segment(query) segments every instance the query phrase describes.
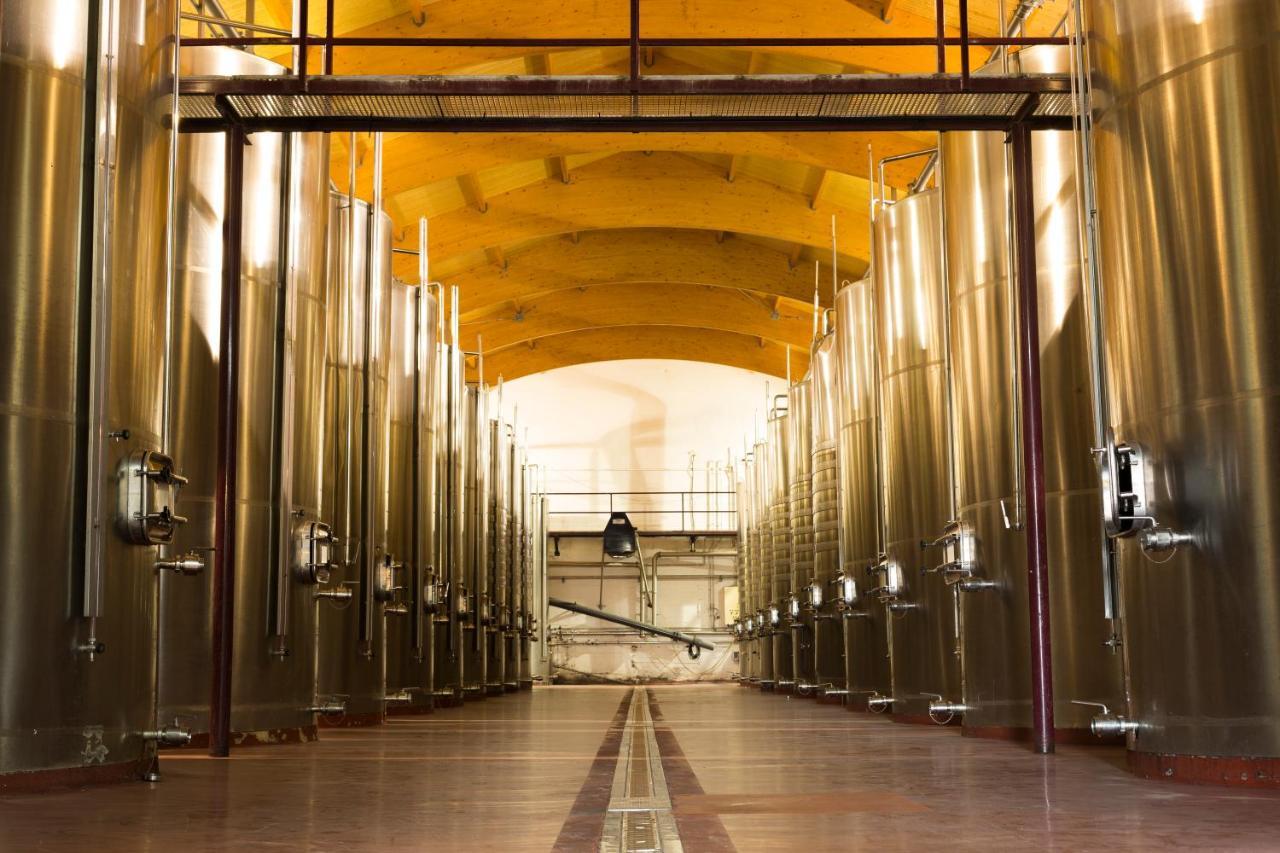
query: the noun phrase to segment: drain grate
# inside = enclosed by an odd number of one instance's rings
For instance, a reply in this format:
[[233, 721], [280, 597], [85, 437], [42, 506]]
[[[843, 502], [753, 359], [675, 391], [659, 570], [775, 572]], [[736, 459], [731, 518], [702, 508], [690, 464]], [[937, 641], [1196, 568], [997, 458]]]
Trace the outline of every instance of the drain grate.
[[638, 688], [634, 691], [626, 722], [623, 743], [615, 772], [600, 848], [601, 853], [648, 853], [653, 850], [668, 853], [682, 853], [683, 848], [675, 821], [649, 707], [647, 689]]

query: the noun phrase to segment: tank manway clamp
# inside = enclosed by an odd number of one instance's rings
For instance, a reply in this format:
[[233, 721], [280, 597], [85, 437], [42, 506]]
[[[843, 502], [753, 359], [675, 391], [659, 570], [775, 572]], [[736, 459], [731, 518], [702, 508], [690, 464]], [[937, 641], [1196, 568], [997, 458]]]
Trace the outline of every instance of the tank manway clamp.
[[1101, 709], [1090, 721], [1090, 730], [1097, 737], [1110, 737], [1123, 736], [1130, 732], [1136, 732], [1140, 727], [1139, 723], [1114, 713], [1104, 703], [1076, 700], [1072, 700], [1072, 704]]

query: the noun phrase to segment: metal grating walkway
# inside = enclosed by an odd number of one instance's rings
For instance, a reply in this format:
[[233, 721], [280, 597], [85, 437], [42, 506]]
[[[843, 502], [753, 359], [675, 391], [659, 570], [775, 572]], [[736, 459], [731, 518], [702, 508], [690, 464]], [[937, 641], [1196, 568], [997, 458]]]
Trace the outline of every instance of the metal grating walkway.
[[420, 129], [425, 130], [483, 129], [493, 125], [616, 129], [621, 123], [639, 129], [696, 123], [730, 125], [741, 122], [830, 130], [869, 127], [916, 129], [980, 129], [1023, 121], [1048, 126], [1070, 121], [1073, 102], [1066, 77], [1036, 76], [973, 79], [965, 88], [952, 76], [829, 75], [825, 76], [725, 77], [652, 77], [630, 92], [625, 77], [310, 77], [304, 86], [291, 77], [184, 78], [179, 111], [187, 130], [207, 130], [233, 123], [260, 130]]

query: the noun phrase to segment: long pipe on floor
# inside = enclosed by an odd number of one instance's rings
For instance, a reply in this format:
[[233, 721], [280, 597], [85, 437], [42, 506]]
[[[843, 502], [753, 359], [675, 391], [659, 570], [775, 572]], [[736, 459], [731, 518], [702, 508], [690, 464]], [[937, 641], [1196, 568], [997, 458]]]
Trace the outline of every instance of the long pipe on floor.
[[629, 627], [639, 631], [669, 638], [674, 641], [707, 650], [715, 650], [714, 644], [696, 637], [681, 632], [663, 628], [626, 617], [576, 603], [548, 597], [548, 603], [556, 607]]
[[218, 380], [218, 415], [216, 447], [217, 469], [215, 489], [213, 605], [209, 754], [214, 757], [228, 757], [230, 749], [235, 586], [236, 528], [235, 508], [238, 489], [237, 445], [238, 441], [240, 314], [244, 153], [246, 134], [242, 128], [233, 125], [225, 134], [225, 177]]
[[1037, 268], [1032, 155], [1032, 131], [1025, 123], [1017, 123], [1010, 132], [1013, 159], [1014, 227], [1017, 252], [1018, 312], [1022, 332], [1019, 353], [1023, 403], [1022, 410], [1023, 451], [1025, 478], [1025, 524], [1027, 551], [1029, 608], [1031, 627], [1032, 700], [1034, 748], [1037, 753], [1046, 754], [1055, 750], [1046, 524], [1044, 448], [1043, 444]]

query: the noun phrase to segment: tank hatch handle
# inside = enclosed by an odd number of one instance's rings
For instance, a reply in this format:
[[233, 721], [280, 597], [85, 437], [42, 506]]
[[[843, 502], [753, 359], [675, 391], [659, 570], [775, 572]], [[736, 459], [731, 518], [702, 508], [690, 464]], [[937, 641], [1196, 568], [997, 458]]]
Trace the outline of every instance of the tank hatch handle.
[[175, 512], [179, 491], [189, 480], [177, 473], [172, 458], [157, 451], [136, 450], [122, 459], [117, 469], [118, 497], [117, 530], [123, 539], [131, 544], [146, 545], [168, 544], [173, 541], [177, 528], [188, 520]]

